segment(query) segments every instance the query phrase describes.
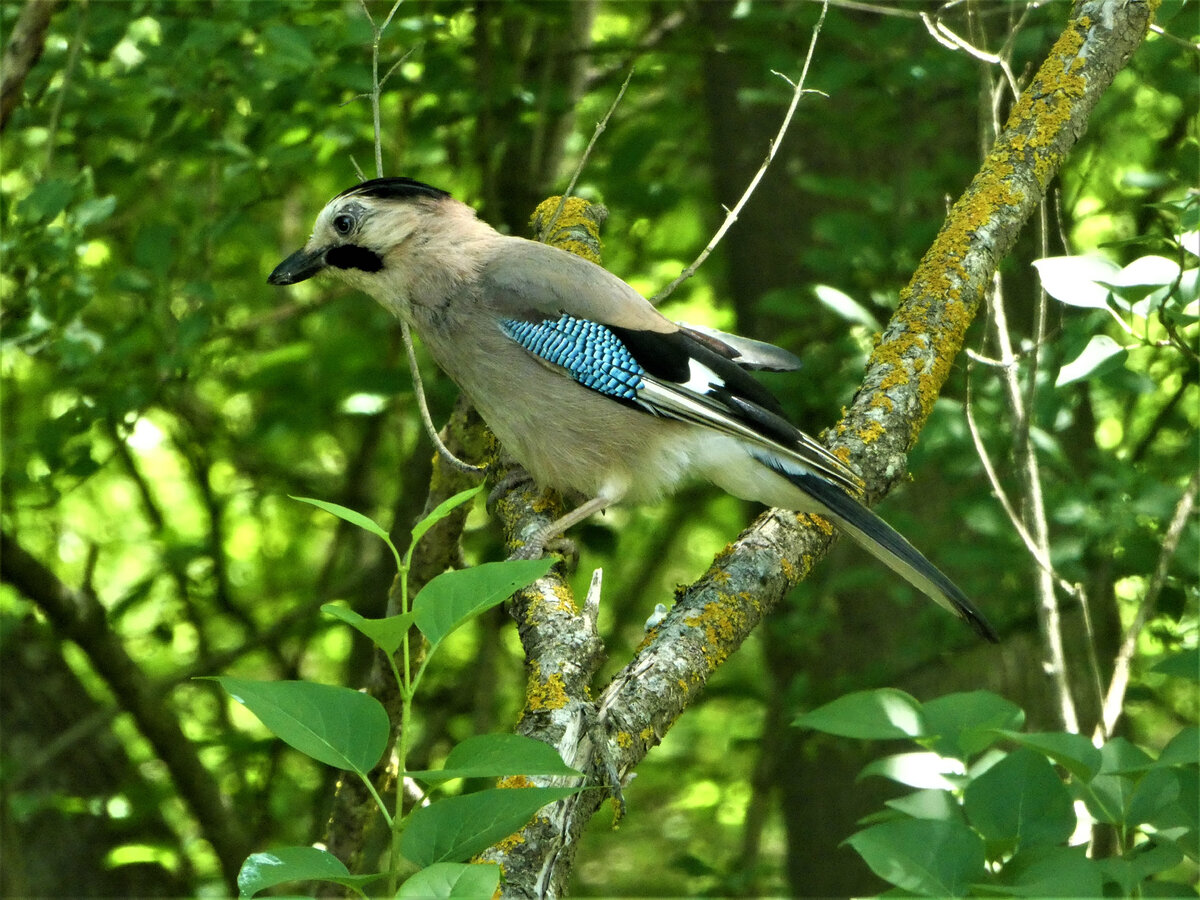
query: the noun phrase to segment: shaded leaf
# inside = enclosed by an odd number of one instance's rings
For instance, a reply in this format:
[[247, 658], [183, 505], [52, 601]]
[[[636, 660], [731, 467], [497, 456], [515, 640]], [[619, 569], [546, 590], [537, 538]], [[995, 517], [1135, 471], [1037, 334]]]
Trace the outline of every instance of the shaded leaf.
[[256, 715], [270, 731], [296, 749], [325, 764], [365, 774], [379, 761], [386, 747], [390, 726], [386, 711], [378, 701], [366, 694], [343, 687], [300, 681], [252, 681], [223, 676], [213, 678], [236, 700]]
[[1045, 757], [1033, 750], [1021, 748], [1008, 755], [970, 783], [964, 794], [964, 810], [970, 823], [987, 839], [1009, 847], [1026, 847], [1036, 844], [1058, 844], [1070, 837], [1077, 823], [1070, 794]]
[[408, 772], [409, 776], [426, 781], [442, 781], [457, 778], [496, 777], [512, 775], [578, 776], [582, 774], [564, 763], [556, 749], [540, 741], [521, 735], [507, 734], [476, 735], [459, 743], [448, 753], [443, 769]]
[[491, 900], [500, 884], [500, 869], [498, 865], [489, 863], [484, 864], [436, 863], [419, 871], [404, 882], [396, 896], [400, 898], [430, 898], [436, 900], [443, 898], [461, 898], [465, 900]]
[[413, 603], [416, 624], [434, 648], [447, 636], [467, 621], [508, 598], [517, 590], [530, 584], [547, 573], [554, 564], [552, 559], [536, 560], [514, 560], [486, 563], [468, 569], [445, 572], [432, 579], [418, 594]]
[[1091, 778], [1101, 767], [1101, 753], [1090, 740], [1081, 735], [1062, 732], [1050, 732], [1025, 734], [1001, 729], [1000, 734], [1021, 745], [1040, 752], [1068, 770], [1074, 776], [1085, 781]]
[[397, 651], [414, 621], [414, 613], [400, 614], [380, 619], [375, 619], [364, 617], [345, 606], [338, 604], [324, 604], [321, 608], [324, 613], [340, 620], [353, 627], [369, 639], [385, 653], [390, 656]]
[[456, 508], [472, 499], [481, 492], [485, 484], [482, 482], [478, 485], [460, 492], [443, 501], [413, 528], [411, 539], [411, 544], [415, 545], [428, 530], [453, 512]]
[[312, 498], [289, 495], [291, 499], [310, 504], [362, 529], [378, 536], [386, 541], [390, 540], [387, 531], [371, 519], [364, 515], [348, 508], [337, 504]]
[[577, 793], [584, 788], [516, 788], [512, 789], [490, 789], [443, 799], [428, 806], [418, 808], [409, 819], [401, 839], [401, 850], [405, 857], [420, 866], [427, 866], [439, 862], [463, 861], [522, 828], [536, 812], [546, 805]]
[[1096, 861], [1086, 858], [1087, 845], [1073, 847], [1054, 847], [1038, 846], [1018, 853], [1005, 865], [1003, 873], [1006, 883], [995, 888], [995, 893], [1006, 896], [1033, 897], [1100, 897], [1103, 893], [1103, 869]]
[[961, 823], [928, 819], [914, 819], [875, 825], [850, 837], [846, 842], [856, 850], [876, 875], [904, 890], [921, 896], [965, 896], [972, 881], [983, 879], [985, 859], [983, 843], [979, 836]]
[[1160, 660], [1151, 667], [1150, 671], [1200, 682], [1200, 647], [1185, 650], [1168, 656]]
[[944, 755], [954, 755], [966, 759], [982, 751], [997, 740], [996, 729], [1019, 728], [1024, 722], [1024, 711], [1016, 704], [988, 691], [976, 691], [951, 694], [931, 700], [923, 705], [927, 735], [940, 738], [933, 742], [932, 749]]

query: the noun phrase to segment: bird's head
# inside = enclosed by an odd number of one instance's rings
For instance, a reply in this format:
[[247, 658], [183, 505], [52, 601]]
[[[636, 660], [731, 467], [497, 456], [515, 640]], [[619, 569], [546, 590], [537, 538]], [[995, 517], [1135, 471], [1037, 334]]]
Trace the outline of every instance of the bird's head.
[[327, 270], [347, 283], [381, 299], [393, 282], [404, 279], [405, 273], [393, 270], [403, 267], [404, 249], [416, 237], [428, 237], [444, 229], [447, 224], [462, 218], [462, 210], [470, 209], [452, 200], [447, 192], [409, 178], [391, 177], [366, 181], [339, 194], [328, 203], [317, 218], [312, 235], [304, 247], [283, 260], [268, 277], [268, 283], [275, 285], [292, 285]]

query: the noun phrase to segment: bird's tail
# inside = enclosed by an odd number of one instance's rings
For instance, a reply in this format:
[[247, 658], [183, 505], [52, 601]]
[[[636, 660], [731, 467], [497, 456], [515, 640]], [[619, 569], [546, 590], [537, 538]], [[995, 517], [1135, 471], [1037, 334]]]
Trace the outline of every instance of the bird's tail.
[[998, 642], [999, 638], [990, 623], [957, 586], [899, 533], [878, 516], [839, 487], [825, 479], [806, 471], [796, 471], [769, 457], [758, 456], [759, 460], [784, 477], [820, 507], [819, 513], [829, 518], [865, 549], [943, 607], [964, 621], [979, 635], [992, 642]]

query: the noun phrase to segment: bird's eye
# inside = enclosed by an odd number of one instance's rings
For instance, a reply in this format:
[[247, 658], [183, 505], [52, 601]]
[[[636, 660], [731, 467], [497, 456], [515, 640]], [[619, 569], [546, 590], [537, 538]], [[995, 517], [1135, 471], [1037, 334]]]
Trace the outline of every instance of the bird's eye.
[[339, 235], [347, 236], [354, 230], [355, 220], [350, 214], [341, 214], [333, 219], [333, 227]]

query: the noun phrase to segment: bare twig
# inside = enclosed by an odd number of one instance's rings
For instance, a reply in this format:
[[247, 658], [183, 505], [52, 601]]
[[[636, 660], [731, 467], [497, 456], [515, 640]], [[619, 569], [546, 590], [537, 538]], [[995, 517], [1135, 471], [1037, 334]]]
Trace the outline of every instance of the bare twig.
[[[407, 57], [407, 53], [391, 67], [382, 80], [379, 76], [379, 49], [383, 34], [403, 1], [396, 0], [382, 24], [377, 25], [371, 15], [364, 0], [359, 1], [373, 29], [372, 50], [372, 88], [369, 94], [371, 104], [374, 132], [374, 152], [377, 178], [383, 176], [380, 99], [384, 82]], [[485, 468], [467, 463], [453, 454], [441, 439], [429, 411], [419, 367], [415, 355], [411, 332], [407, 322], [401, 320], [401, 334], [413, 382], [413, 389], [424, 427], [438, 453], [454, 469], [464, 472], [484, 472]]]
[[1003, 73], [1014, 98], [1020, 93], [1016, 78], [1007, 59], [1002, 55], [991, 53], [975, 46], [958, 35], [942, 22], [939, 17], [936, 22], [928, 13], [920, 12], [920, 18], [932, 37], [943, 46], [951, 50], [962, 51], [983, 62], [999, 67]]
[[658, 305], [682, 283], [693, 275], [736, 221], [740, 212], [756, 189], [774, 158], [790, 125], [801, 96], [806, 93], [818, 93], [824, 96], [823, 92], [803, 89], [805, 82], [829, 5], [829, 0], [824, 0], [819, 18], [814, 28], [800, 77], [795, 83], [780, 73], [774, 72], [794, 87], [791, 101], [775, 138], [770, 143], [766, 157], [739, 200], [728, 212], [726, 218], [709, 243], [695, 260], [664, 288], [657, 293], [651, 301], [654, 305]]
[[1149, 30], [1172, 43], [1176, 44], [1194, 52], [1200, 53], [1200, 44], [1197, 44], [1168, 32], [1159, 25], [1155, 24], [1150, 24]]
[[[1028, 418], [1031, 412], [1025, 405], [1005, 312], [1002, 290], [995, 290], [992, 297], [991, 310], [1001, 357], [1006, 363], [1003, 370], [1016, 434], [1025, 436], [1020, 445], [1014, 447], [1014, 454], [1022, 478], [1025, 495], [1025, 523], [1034, 544], [1038, 549], [1035, 559], [1050, 560], [1049, 531], [1041, 483], [1040, 468], [1035, 448], [1029, 437]], [[1043, 666], [1055, 685], [1064, 730], [1079, 734], [1079, 722], [1068, 676], [1061, 624], [1061, 617], [1051, 569], [1039, 564], [1037, 584], [1039, 622], [1043, 633], [1046, 655]]]
[[543, 235], [547, 238], [553, 233], [553, 229], [568, 199], [572, 194], [578, 179], [585, 166], [598, 139], [605, 129], [610, 118], [622, 99], [634, 73], [631, 67], [616, 97], [603, 118], [597, 124], [590, 140], [575, 170], [567, 187], [560, 198], [559, 202], [543, 231]]
[[414, 393], [425, 429], [438, 452], [448, 465], [461, 472], [482, 473], [486, 471], [486, 466], [476, 466], [458, 458], [443, 442], [429, 412], [419, 368], [417, 363], [410, 329], [407, 322], [401, 319], [401, 332], [413, 382]]
[[1124, 635], [1114, 663], [1114, 670], [1102, 707], [1101, 719], [1093, 735], [1093, 742], [1098, 744], [1110, 736], [1123, 710], [1123, 704], [1130, 676], [1131, 663], [1141, 631], [1154, 608], [1165, 584], [1170, 563], [1178, 548], [1184, 528], [1195, 504], [1200, 487], [1200, 473], [1194, 473], [1176, 506], [1162, 542], [1162, 549], [1153, 575], [1135, 615]]
[[383, 34], [397, 11], [403, 0], [396, 0], [382, 24], [377, 26], [364, 0], [360, 0], [360, 4], [373, 29], [372, 50], [372, 89], [370, 94], [375, 140], [374, 145], [377, 178], [383, 176], [381, 136], [380, 98], [383, 84], [379, 76], [379, 48]]

